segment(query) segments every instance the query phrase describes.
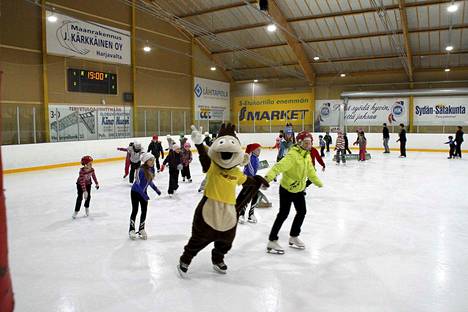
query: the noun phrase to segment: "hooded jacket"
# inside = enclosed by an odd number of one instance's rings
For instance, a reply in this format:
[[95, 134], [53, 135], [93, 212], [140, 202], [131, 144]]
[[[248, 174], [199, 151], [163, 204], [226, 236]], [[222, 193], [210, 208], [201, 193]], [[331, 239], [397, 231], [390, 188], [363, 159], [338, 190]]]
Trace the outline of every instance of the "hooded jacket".
[[274, 165], [266, 175], [265, 177], [268, 182], [270, 182], [278, 175], [282, 173], [282, 178], [280, 183], [283, 188], [292, 193], [298, 193], [305, 190], [307, 178], [318, 187], [324, 186], [317, 176], [310, 156], [310, 151], [305, 150], [297, 146], [293, 146], [282, 160]]

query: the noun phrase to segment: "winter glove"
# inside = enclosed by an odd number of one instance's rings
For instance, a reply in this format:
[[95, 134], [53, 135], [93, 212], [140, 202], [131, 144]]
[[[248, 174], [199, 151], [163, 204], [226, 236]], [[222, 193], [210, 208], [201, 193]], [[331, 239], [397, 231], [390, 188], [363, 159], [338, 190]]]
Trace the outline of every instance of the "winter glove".
[[312, 184], [312, 182], [308, 179], [306, 182], [306, 188]]
[[205, 136], [202, 133], [203, 128], [201, 126], [198, 130], [193, 124], [191, 127], [192, 130], [191, 137], [192, 142], [196, 145], [202, 144], [204, 140]]
[[161, 165], [160, 170], [160, 172], [163, 172], [165, 168], [165, 165]]
[[83, 199], [85, 199], [85, 201], [88, 197], [88, 192], [85, 191], [83, 194]]
[[180, 165], [177, 165], [177, 170], [181, 171], [183, 169], [183, 165], [182, 164], [178, 164]]
[[99, 184], [96, 184], [95, 187], [97, 189], [99, 189], [100, 185], [99, 187]]

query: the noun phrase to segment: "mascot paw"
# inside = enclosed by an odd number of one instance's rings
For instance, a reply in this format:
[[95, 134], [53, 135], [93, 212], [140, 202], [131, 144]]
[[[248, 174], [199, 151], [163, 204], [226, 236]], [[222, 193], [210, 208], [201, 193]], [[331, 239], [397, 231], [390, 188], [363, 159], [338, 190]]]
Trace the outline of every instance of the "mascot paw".
[[204, 128], [200, 127], [199, 129], [195, 128], [197, 127], [193, 125], [191, 127], [192, 130], [191, 137], [192, 142], [196, 145], [202, 144], [204, 140], [204, 136], [202, 133], [202, 129]]

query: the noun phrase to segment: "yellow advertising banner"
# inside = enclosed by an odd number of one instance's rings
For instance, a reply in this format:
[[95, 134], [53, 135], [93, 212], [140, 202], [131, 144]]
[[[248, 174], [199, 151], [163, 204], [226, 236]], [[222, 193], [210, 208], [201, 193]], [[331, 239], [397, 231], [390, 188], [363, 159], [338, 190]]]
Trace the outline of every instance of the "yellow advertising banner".
[[253, 124], [254, 120], [257, 125], [261, 125], [262, 123], [271, 124], [276, 126], [281, 125], [285, 125], [288, 121], [294, 125], [301, 125], [304, 118], [304, 124], [312, 124], [314, 107], [313, 93], [290, 93], [288, 94], [280, 94], [257, 96], [235, 97], [233, 105], [233, 121], [242, 125], [249, 125]]

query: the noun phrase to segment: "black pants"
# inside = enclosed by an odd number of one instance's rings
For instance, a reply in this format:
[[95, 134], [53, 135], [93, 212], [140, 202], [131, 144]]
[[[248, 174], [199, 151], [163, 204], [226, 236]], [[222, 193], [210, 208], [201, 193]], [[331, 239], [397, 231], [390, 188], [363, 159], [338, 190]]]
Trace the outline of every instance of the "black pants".
[[461, 158], [462, 157], [461, 148], [462, 142], [460, 142], [456, 144], [456, 147], [455, 156], [457, 156]]
[[348, 151], [349, 154], [353, 154], [352, 153], [350, 150], [348, 145], [346, 145], [345, 148], [345, 155]]
[[329, 149], [330, 143], [327, 142], [326, 144], [326, 148], [327, 152], [331, 151]]
[[290, 232], [290, 236], [295, 237], [299, 236], [301, 231], [301, 227], [305, 217], [306, 213], [306, 208], [305, 197], [304, 192], [292, 193], [280, 186], [279, 192], [280, 196], [280, 207], [277, 216], [270, 233], [269, 238], [270, 241], [278, 240], [278, 234], [280, 230], [282, 225], [287, 218], [289, 214], [291, 207], [292, 202], [296, 210], [296, 215], [294, 218]]
[[134, 182], [135, 172], [140, 166], [140, 162], [136, 162], [138, 163], [131, 162], [130, 165], [130, 171], [129, 178], [129, 182], [132, 183]]
[[336, 154], [336, 162], [339, 164], [341, 160], [343, 163], [346, 163], [346, 153], [345, 149], [337, 149]]
[[400, 141], [400, 156], [402, 156], [406, 157], [406, 141]]
[[175, 190], [177, 190], [179, 186], [178, 183], [179, 170], [175, 169], [170, 169], [169, 172], [169, 181], [168, 194], [173, 194]]
[[132, 210], [130, 218], [130, 224], [129, 231], [134, 230], [135, 230], [135, 222], [138, 211], [139, 204], [141, 207], [141, 213], [140, 218], [139, 231], [144, 230], [147, 211], [148, 201], [145, 200], [139, 193], [132, 191], [131, 192], [131, 196]]
[[[252, 198], [250, 207], [248, 216], [249, 218], [254, 214], [254, 210], [256, 207], [258, 203], [259, 196], [259, 192], [257, 192]], [[240, 215], [243, 216], [245, 215], [246, 207], [245, 207], [240, 211]]]
[[158, 172], [160, 171], [160, 167], [159, 156], [157, 158], [155, 155], [155, 160], [156, 168]]
[[183, 178], [191, 179], [190, 167], [189, 165], [185, 166], [184, 164], [181, 174]]
[[456, 146], [454, 145], [450, 145], [449, 156], [449, 158], [455, 157], [456, 155]]
[[325, 157], [325, 153], [324, 152], [325, 146], [321, 146], [321, 157]]
[[[75, 211], [78, 212], [80, 211], [81, 206], [83, 198], [83, 191], [81, 185], [77, 183], [77, 195], [78, 195], [76, 200]], [[86, 185], [86, 190], [88, 194], [88, 196], [86, 200], [85, 201], [85, 205], [84, 203], [85, 208], [88, 208], [90, 204], [91, 194], [91, 184], [87, 184], [89, 185]]]
[[188, 265], [189, 265], [194, 257], [203, 249], [212, 242], [214, 242], [214, 248], [212, 251], [212, 263], [217, 264], [223, 262], [225, 254], [232, 248], [232, 243], [235, 237], [237, 225], [231, 229], [223, 232], [215, 230], [204, 221], [202, 214], [202, 210], [207, 198], [203, 197], [198, 206], [195, 212], [192, 228], [192, 235], [184, 249], [182, 256], [180, 257], [180, 261]]

